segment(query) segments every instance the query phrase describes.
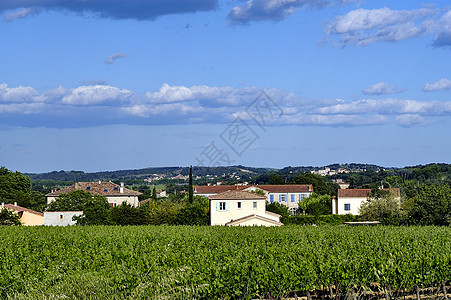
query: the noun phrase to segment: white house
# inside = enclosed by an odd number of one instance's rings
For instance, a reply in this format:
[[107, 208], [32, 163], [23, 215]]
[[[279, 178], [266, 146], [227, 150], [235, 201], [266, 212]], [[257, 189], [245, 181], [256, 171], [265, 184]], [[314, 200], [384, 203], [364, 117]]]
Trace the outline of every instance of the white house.
[[265, 193], [266, 199], [269, 203], [277, 202], [288, 207], [293, 214], [299, 209], [298, 202], [310, 196], [313, 192], [313, 185], [218, 185], [216, 186], [194, 186], [194, 194], [209, 197], [229, 190], [246, 191], [250, 191], [261, 190]]
[[66, 188], [60, 190], [56, 190], [46, 195], [47, 199], [47, 205], [56, 200], [55, 199], [63, 193], [68, 193], [77, 190], [83, 190], [88, 192], [94, 195], [100, 195], [106, 197], [111, 206], [115, 206], [120, 205], [124, 202], [134, 207], [139, 207], [139, 201], [138, 197], [143, 194], [124, 187], [124, 184], [118, 185], [112, 182], [104, 182], [100, 181], [98, 182], [77, 182], [73, 185]]
[[280, 215], [269, 212], [266, 211], [266, 197], [254, 193], [236, 190], [229, 190], [209, 197], [210, 203], [210, 224], [213, 225], [240, 226], [251, 226], [255, 225], [260, 226], [279, 226], [283, 225], [280, 221]]
[[77, 221], [73, 221], [73, 216], [79, 216], [83, 214], [83, 211], [56, 211], [52, 212], [44, 212], [44, 225], [49, 226], [66, 226], [75, 225]]
[[[371, 189], [338, 189], [338, 197], [335, 199], [333, 199], [332, 208], [332, 214], [348, 214], [359, 215], [359, 209], [362, 203], [366, 201], [371, 193]], [[400, 196], [400, 191], [398, 187], [393, 189], [383, 189], [386, 190], [392, 190], [397, 198], [401, 197]]]

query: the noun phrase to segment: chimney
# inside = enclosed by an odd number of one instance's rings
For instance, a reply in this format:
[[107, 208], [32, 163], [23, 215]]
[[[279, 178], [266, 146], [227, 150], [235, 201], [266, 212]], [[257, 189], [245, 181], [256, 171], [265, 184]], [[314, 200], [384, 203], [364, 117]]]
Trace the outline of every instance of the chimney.
[[102, 181], [100, 179], [98, 183], [100, 184], [98, 185], [100, 185]]
[[14, 202], [14, 206], [17, 206], [17, 202]]
[[1, 206], [4, 207], [4, 202], [3, 203], [2, 201]]
[[124, 184], [125, 183], [121, 182], [120, 191], [121, 194], [124, 193]]

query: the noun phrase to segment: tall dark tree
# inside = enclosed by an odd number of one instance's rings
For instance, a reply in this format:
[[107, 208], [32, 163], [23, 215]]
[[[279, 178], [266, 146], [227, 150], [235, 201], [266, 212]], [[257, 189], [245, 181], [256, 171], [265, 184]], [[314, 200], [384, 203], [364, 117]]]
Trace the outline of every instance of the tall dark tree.
[[153, 188], [152, 194], [152, 198], [153, 200], [157, 200], [157, 193], [155, 185]]
[[190, 166], [189, 177], [189, 203], [193, 203], [193, 181], [192, 170], [192, 166]]

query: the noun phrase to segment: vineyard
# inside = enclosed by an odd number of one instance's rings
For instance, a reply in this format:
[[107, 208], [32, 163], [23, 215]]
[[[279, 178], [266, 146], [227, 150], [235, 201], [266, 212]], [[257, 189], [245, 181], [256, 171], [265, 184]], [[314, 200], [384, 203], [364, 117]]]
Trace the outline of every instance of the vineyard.
[[38, 227], [0, 227], [0, 299], [273, 299], [289, 297], [349, 299], [391, 299], [409, 296], [445, 298], [445, 292], [450, 293], [451, 267], [451, 227], [322, 227], [288, 226], [277, 228], [243, 228], [170, 226], [102, 227], [77, 226], [60, 228]]

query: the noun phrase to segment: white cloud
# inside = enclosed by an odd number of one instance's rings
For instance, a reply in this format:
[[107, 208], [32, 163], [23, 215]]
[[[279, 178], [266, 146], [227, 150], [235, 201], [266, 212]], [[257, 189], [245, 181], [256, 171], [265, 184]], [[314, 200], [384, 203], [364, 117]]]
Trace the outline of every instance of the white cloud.
[[325, 107], [318, 108], [314, 111], [320, 114], [356, 114], [377, 113], [383, 115], [415, 114], [419, 114], [427, 116], [432, 116], [447, 115], [451, 114], [451, 102], [446, 102], [432, 101], [428, 102], [424, 101], [409, 100], [391, 99], [376, 100], [370, 99], [368, 100], [362, 100]]
[[143, 117], [147, 117], [155, 115], [165, 115], [169, 114], [180, 115], [185, 115], [191, 113], [196, 113], [204, 111], [203, 107], [198, 107], [181, 103], [167, 103], [169, 104], [148, 105], [142, 104], [138, 105], [134, 105], [130, 107], [124, 107], [123, 110], [133, 115]]
[[231, 87], [220, 87], [198, 86], [187, 87], [183, 86], [171, 86], [166, 83], [164, 83], [160, 88], [158, 92], [147, 92], [146, 95], [147, 100], [152, 103], [170, 103], [188, 101], [203, 101], [204, 105], [227, 105], [234, 106], [249, 104], [262, 90], [261, 88], [253, 87], [247, 87], [242, 89], [238, 89]]
[[395, 120], [397, 124], [403, 127], [411, 127], [423, 124], [425, 122], [423, 117], [417, 114], [404, 114], [395, 117]]
[[366, 88], [362, 90], [363, 93], [367, 95], [378, 95], [387, 94], [400, 93], [404, 91], [404, 90], [399, 88], [395, 86], [390, 85], [387, 83], [383, 82], [379, 82]]
[[437, 10], [424, 8], [412, 10], [392, 10], [385, 7], [378, 9], [365, 9], [361, 8], [351, 11], [344, 15], [338, 16], [332, 20], [325, 30], [328, 36], [334, 34], [340, 36], [339, 42], [343, 45], [354, 44], [357, 46], [364, 46], [380, 41], [397, 42], [413, 38], [421, 35], [429, 30], [432, 21], [423, 19], [434, 16], [437, 12]]
[[[149, 92], [144, 96], [138, 96], [131, 91], [103, 85], [85, 86], [69, 89], [60, 86], [40, 94], [34, 88], [21, 86], [10, 88], [5, 84], [0, 84], [0, 121], [2, 114], [8, 117], [3, 120], [16, 120], [20, 123], [23, 117], [28, 114], [27, 124], [31, 126], [78, 126], [87, 122], [97, 125], [121, 123], [140, 124], [185, 124], [189, 123], [208, 124], [226, 124], [238, 117], [254, 122], [246, 113], [246, 109], [262, 92], [262, 88], [248, 87], [240, 89], [229, 87], [191, 86], [193, 87], [163, 85], [157, 92]], [[295, 95], [279, 89], [265, 89], [266, 94], [283, 110], [282, 115], [266, 121], [268, 125], [331, 126], [361, 126], [383, 124], [394, 122], [400, 126], [409, 127], [428, 124], [437, 118], [451, 116], [451, 101], [423, 101], [399, 99], [367, 99], [347, 102], [341, 99], [302, 99]], [[370, 93], [393, 91], [392, 86], [383, 83], [368, 88]]]
[[9, 103], [14, 102], [31, 102], [35, 100], [39, 93], [33, 88], [32, 87], [28, 87], [20, 86], [12, 88], [9, 88], [7, 84], [3, 83], [1, 84], [0, 85], [0, 102], [5, 102]]
[[331, 0], [248, 0], [244, 5], [234, 6], [228, 15], [228, 18], [232, 24], [247, 24], [253, 21], [263, 21], [267, 20], [278, 21], [282, 20], [292, 15], [300, 8], [307, 8], [307, 9], [315, 7], [320, 8], [326, 6], [338, 5], [352, 2], [356, 2], [360, 0], [337, 0], [339, 1]]
[[130, 99], [134, 94], [134, 93], [128, 90], [124, 89], [121, 90], [115, 87], [100, 85], [96, 85], [94, 86], [81, 86], [73, 90], [67, 95], [62, 98], [62, 102], [66, 104], [79, 105], [86, 105], [97, 104], [105, 102], [110, 102], [125, 101]]
[[433, 83], [426, 83], [423, 89], [424, 91], [428, 92], [433, 91], [446, 90], [450, 90], [451, 88], [451, 80], [443, 78]]

